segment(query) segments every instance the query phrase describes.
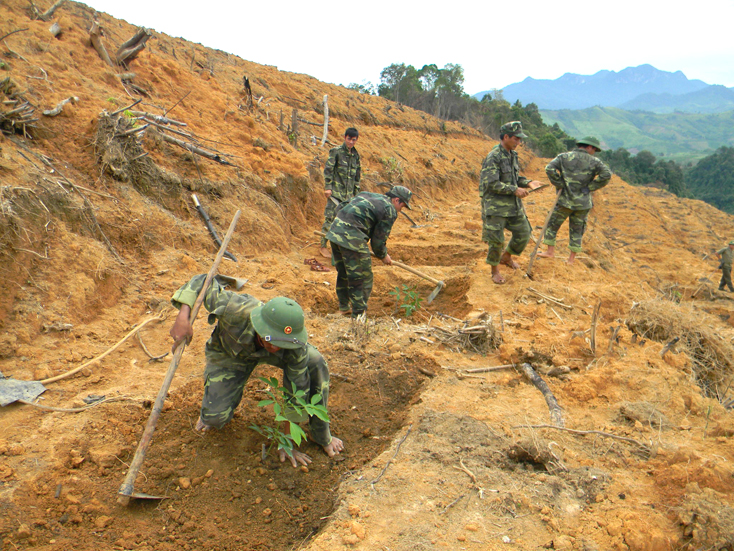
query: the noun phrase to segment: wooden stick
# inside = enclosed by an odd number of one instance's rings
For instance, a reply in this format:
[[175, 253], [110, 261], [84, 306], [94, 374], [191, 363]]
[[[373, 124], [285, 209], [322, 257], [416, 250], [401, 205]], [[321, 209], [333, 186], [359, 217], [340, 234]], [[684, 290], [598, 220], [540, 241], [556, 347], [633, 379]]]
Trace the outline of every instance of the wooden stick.
[[0, 36], [0, 41], [2, 41], [6, 38], [16, 33], [28, 31], [30, 29], [26, 28], [24, 29], [18, 29], [6, 34], [1, 37]]
[[528, 277], [532, 277], [532, 268], [537, 252], [546, 230], [550, 222], [551, 217], [554, 211], [556, 205], [564, 188], [559, 189], [550, 209], [540, 233], [540, 239], [537, 240], [533, 251], [530, 257], [527, 272]]
[[89, 30], [90, 41], [92, 45], [97, 52], [99, 56], [104, 62], [113, 67], [115, 67], [115, 65], [112, 61], [104, 45], [101, 41], [101, 27], [97, 21], [94, 21], [91, 28]]
[[328, 134], [329, 115], [328, 100], [328, 95], [324, 95], [323, 102], [324, 112], [323, 135], [322, 133], [321, 147], [323, 148], [327, 140]]
[[377, 478], [372, 481], [371, 484], [372, 485], [376, 484], [382, 477], [386, 471], [392, 461], [396, 456], [402, 444], [406, 440], [412, 429], [412, 423], [408, 428], [407, 432], [399, 442], [393, 455], [387, 462], [385, 466]]
[[514, 368], [516, 366], [513, 364], [508, 364], [504, 365], [490, 367], [476, 368], [472, 369], [464, 370], [465, 373], [479, 373], [496, 371], [510, 368]]
[[192, 153], [194, 153], [209, 159], [224, 165], [234, 166], [217, 153], [213, 153], [202, 149], [193, 145], [177, 139], [164, 133], [160, 133], [161, 138], [165, 141], [172, 143]]
[[528, 290], [539, 296], [544, 299], [554, 303], [555, 304], [564, 308], [573, 309], [573, 306], [564, 303], [559, 300], [547, 295], [543, 294], [531, 287], [528, 287]]
[[[156, 399], [144, 431], [119, 492], [118, 502], [124, 505], [129, 504], [129, 498], [133, 496], [135, 480], [144, 460], [147, 449], [152, 439], [160, 413], [181, 357], [186, 347], [186, 338], [176, 348], [174, 355]], [[207, 291], [217, 271], [241, 214], [239, 209], [235, 214], [218, 253], [190, 313], [189, 322], [193, 325], [199, 310], [204, 300]]]
[[520, 368], [523, 375], [543, 394], [550, 411], [551, 419], [553, 422], [554, 426], [563, 427], [564, 423], [562, 411], [556, 399], [547, 384], [528, 363], [523, 363]]
[[590, 334], [590, 346], [592, 354], [596, 355], [596, 329], [598, 316], [601, 305], [601, 301], [600, 299], [594, 308], [592, 315]]

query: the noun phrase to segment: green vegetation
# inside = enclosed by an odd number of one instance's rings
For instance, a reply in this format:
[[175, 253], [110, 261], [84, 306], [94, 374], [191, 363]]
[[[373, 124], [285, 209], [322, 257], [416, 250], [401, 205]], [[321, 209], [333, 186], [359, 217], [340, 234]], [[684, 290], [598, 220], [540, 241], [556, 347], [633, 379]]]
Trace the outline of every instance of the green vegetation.
[[728, 213], [734, 213], [734, 147], [721, 147], [713, 154], [701, 160], [694, 166], [688, 169], [685, 175], [688, 188], [693, 197], [700, 199]]
[[413, 313], [421, 308], [421, 304], [423, 300], [416, 292], [416, 288], [403, 284], [402, 287], [402, 293], [400, 287], [396, 286], [393, 291], [389, 292], [396, 298], [396, 305], [395, 310], [397, 311], [399, 307], [405, 309], [405, 317], [410, 317]]
[[[294, 448], [307, 438], [305, 433], [298, 424], [289, 420], [283, 413], [287, 410], [292, 411], [294, 416], [300, 417], [305, 413], [311, 416], [315, 416], [324, 421], [329, 421], [327, 410], [321, 403], [323, 397], [319, 394], [312, 396], [310, 402], [307, 402], [306, 391], [296, 390], [295, 384], [291, 383], [292, 387], [290, 391], [284, 387], [280, 386], [277, 379], [260, 377], [261, 381], [269, 385], [267, 392], [270, 399], [263, 400], [258, 403], [259, 407], [273, 406], [275, 426], [266, 426], [250, 425], [252, 429], [264, 436], [271, 442], [270, 449], [277, 444], [277, 450], [283, 450], [292, 458]], [[285, 423], [289, 423], [289, 432], [285, 433], [280, 430]]]
[[348, 87], [361, 93], [374, 93], [391, 100], [428, 113], [444, 120], [457, 121], [477, 129], [497, 139], [502, 124], [514, 120], [520, 120], [523, 124], [523, 130], [529, 137], [526, 142], [530, 149], [542, 157], [551, 158], [573, 146], [573, 139], [564, 132], [559, 125], [545, 125], [537, 106], [533, 103], [523, 106], [519, 101], [512, 105], [503, 98], [501, 91], [494, 91], [494, 97], [488, 94], [480, 101], [464, 92], [464, 79], [463, 68], [457, 64], [449, 64], [439, 69], [436, 64], [425, 65], [419, 70], [411, 65], [392, 64], [381, 71], [381, 80], [377, 87], [369, 83], [361, 84], [352, 83]]
[[696, 161], [712, 153], [723, 144], [734, 147], [734, 111], [708, 114], [680, 113], [658, 114], [639, 111], [632, 112], [610, 107], [595, 107], [581, 110], [541, 111], [542, 118], [549, 125], [557, 124], [566, 132], [577, 138], [589, 135], [599, 137], [608, 148], [624, 148], [633, 153], [644, 150], [649, 151], [659, 157], [664, 157], [682, 164]]
[[674, 161], [670, 160], [657, 159], [651, 152], [644, 150], [634, 156], [627, 150], [622, 147], [615, 150], [606, 150], [596, 154], [599, 158], [609, 165], [613, 172], [629, 183], [635, 185], [662, 184], [671, 192], [679, 196], [685, 197], [689, 195], [686, 186], [684, 172], [681, 166]]

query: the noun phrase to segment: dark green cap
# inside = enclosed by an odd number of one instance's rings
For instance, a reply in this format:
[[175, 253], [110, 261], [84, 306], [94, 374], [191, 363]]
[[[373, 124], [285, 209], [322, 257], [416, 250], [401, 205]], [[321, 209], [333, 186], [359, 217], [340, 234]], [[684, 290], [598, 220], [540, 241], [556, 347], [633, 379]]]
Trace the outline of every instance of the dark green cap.
[[512, 136], [517, 136], [521, 138], [527, 138], [528, 136], [523, 133], [522, 127], [522, 123], [519, 121], [514, 121], [503, 124], [500, 129], [500, 136], [507, 134], [507, 135]]
[[729, 245], [734, 245], [734, 240], [733, 240], [729, 242]]
[[287, 349], [295, 349], [304, 346], [307, 342], [308, 335], [305, 326], [305, 320], [303, 310], [294, 300], [283, 297], [275, 297], [266, 303], [257, 307], [251, 312], [250, 316], [254, 329], [263, 340], [277, 347]]
[[582, 138], [576, 142], [578, 146], [586, 145], [594, 147], [598, 151], [602, 150], [600, 142], [597, 138], [589, 136]]
[[405, 205], [409, 210], [412, 210], [409, 204], [412, 196], [412, 192], [408, 188], [404, 186], [396, 185], [391, 188], [389, 192], [385, 193], [389, 197], [396, 197], [400, 199]]

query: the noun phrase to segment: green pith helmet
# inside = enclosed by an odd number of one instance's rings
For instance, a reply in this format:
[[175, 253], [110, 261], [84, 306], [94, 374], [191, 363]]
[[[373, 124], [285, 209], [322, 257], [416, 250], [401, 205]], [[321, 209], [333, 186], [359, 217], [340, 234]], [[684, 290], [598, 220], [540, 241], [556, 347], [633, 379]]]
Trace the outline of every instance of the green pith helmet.
[[578, 146], [583, 146], [585, 145], [594, 147], [598, 151], [602, 151], [601, 145], [599, 140], [594, 137], [588, 136], [582, 139], [576, 141]]
[[294, 349], [305, 345], [308, 337], [305, 327], [303, 310], [294, 300], [283, 297], [275, 297], [263, 305], [257, 307], [251, 312], [250, 316], [254, 329], [263, 340], [277, 347], [287, 349]]
[[395, 197], [400, 199], [405, 205], [409, 210], [412, 210], [409, 204], [412, 196], [412, 192], [408, 188], [404, 186], [397, 185], [392, 187], [390, 191], [386, 194], [390, 197]]
[[733, 240], [729, 242], [729, 245], [734, 245], [734, 240]]
[[523, 132], [522, 127], [522, 123], [519, 121], [512, 121], [502, 125], [500, 129], [500, 136], [506, 135], [513, 136], [517, 136], [521, 138], [527, 138], [528, 136]]

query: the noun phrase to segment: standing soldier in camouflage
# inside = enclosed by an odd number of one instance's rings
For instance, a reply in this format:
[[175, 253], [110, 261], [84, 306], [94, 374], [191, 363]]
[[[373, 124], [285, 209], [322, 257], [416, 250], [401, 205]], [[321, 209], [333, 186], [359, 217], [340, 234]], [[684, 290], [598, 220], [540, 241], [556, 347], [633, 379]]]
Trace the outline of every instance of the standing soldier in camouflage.
[[[492, 280], [500, 285], [506, 281], [499, 271], [499, 263], [515, 269], [520, 267], [512, 258], [512, 255], [520, 255], [526, 247], [531, 234], [531, 227], [520, 199], [528, 195], [528, 189], [533, 190], [541, 186], [540, 182], [520, 176], [518, 158], [515, 150], [527, 135], [523, 133], [521, 122], [515, 121], [504, 124], [500, 129], [500, 144], [493, 148], [485, 159], [482, 166], [479, 189], [482, 202], [482, 215], [483, 225], [482, 240], [489, 244], [486, 262], [492, 266]], [[511, 240], [504, 251], [504, 232], [507, 228], [512, 234]]]
[[[331, 149], [324, 170], [326, 205], [324, 215], [325, 220], [322, 229], [322, 233], [327, 233], [335, 217], [337, 206], [343, 202], [347, 202], [360, 192], [361, 167], [359, 154], [354, 146], [358, 139], [358, 130], [354, 128], [346, 128], [343, 145]], [[327, 239], [322, 236], [320, 252], [322, 256], [330, 259], [331, 255], [327, 247]]]
[[368, 245], [369, 240], [374, 255], [387, 265], [391, 265], [392, 261], [386, 247], [386, 243], [398, 214], [404, 206], [409, 209], [412, 192], [404, 186], [395, 186], [384, 195], [363, 191], [337, 211], [337, 215], [326, 237], [331, 243], [333, 256], [337, 272], [336, 291], [340, 312], [355, 318], [364, 313], [373, 287], [373, 278], [371, 257]]
[[[263, 363], [283, 369], [283, 387], [290, 388], [294, 382], [296, 389], [306, 392], [309, 401], [314, 395], [321, 394], [323, 407], [327, 407], [329, 390], [329, 373], [325, 360], [314, 346], [307, 344], [308, 333], [305, 327], [303, 310], [295, 301], [279, 296], [264, 304], [252, 296], [224, 290], [214, 278], [205, 296], [203, 305], [210, 312], [209, 323], [218, 322], [205, 346], [206, 360], [204, 394], [196, 430], [204, 432], [213, 428], [220, 428], [230, 421], [241, 399], [246, 382], [257, 365]], [[180, 288], [172, 297], [172, 302], [180, 311], [170, 332], [175, 349], [185, 338], [189, 343], [194, 333], [189, 321], [191, 309], [206, 279], [206, 275], [197, 275]], [[311, 437], [332, 458], [344, 449], [342, 440], [330, 435], [329, 423], [314, 416], [309, 419]], [[290, 461], [295, 468], [298, 462], [306, 466], [312, 459], [306, 454], [294, 449]], [[286, 410], [283, 414], [291, 421], [297, 423], [307, 421], [295, 412]], [[286, 452], [279, 449], [281, 463], [286, 460]]]
[[547, 251], [538, 256], [549, 258], [554, 257], [557, 232], [564, 221], [569, 218], [569, 248], [571, 252], [567, 262], [572, 265], [578, 252], [582, 250], [581, 245], [588, 215], [593, 205], [591, 193], [606, 186], [611, 179], [612, 173], [608, 166], [593, 155], [601, 150], [600, 141], [593, 137], [587, 137], [577, 141], [577, 148], [573, 151], [560, 154], [546, 166], [546, 174], [553, 185], [561, 192], [552, 214], [542, 242], [548, 246]]
[[729, 292], [734, 292], [734, 287], [732, 284], [731, 274], [732, 270], [732, 262], [734, 255], [734, 241], [730, 241], [727, 247], [723, 248], [716, 253], [720, 259], [720, 263], [719, 267], [722, 271], [722, 276], [719, 285], [719, 290], [724, 290], [726, 285]]

